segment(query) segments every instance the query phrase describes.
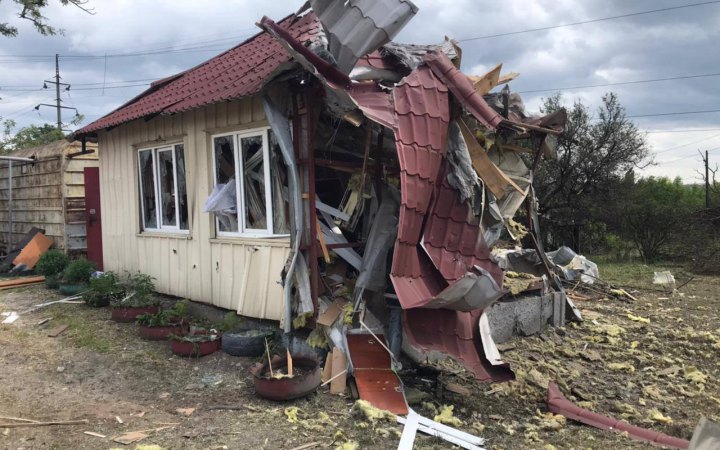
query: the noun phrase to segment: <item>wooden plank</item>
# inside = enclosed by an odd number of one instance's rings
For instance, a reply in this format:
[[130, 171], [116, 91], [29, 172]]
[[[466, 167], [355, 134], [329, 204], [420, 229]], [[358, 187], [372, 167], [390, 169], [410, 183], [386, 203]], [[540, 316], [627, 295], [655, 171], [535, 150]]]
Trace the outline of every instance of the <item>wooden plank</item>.
[[47, 237], [42, 233], [37, 233], [25, 247], [21, 251], [19, 255], [13, 260], [13, 264], [16, 265], [23, 264], [28, 269], [34, 268], [42, 254], [46, 252], [53, 244], [53, 240]]
[[520, 74], [516, 72], [510, 72], [500, 76], [496, 84], [497, 85], [499, 85], [507, 83], [513, 80], [519, 76]]
[[467, 146], [470, 154], [473, 166], [480, 177], [486, 184], [488, 188], [498, 200], [506, 196], [506, 187], [509, 186], [524, 196], [524, 191], [490, 160], [484, 148], [480, 145], [467, 125], [464, 121], [459, 120], [458, 124]]
[[31, 277], [27, 277], [11, 279], [3, 281], [0, 281], [0, 289], [5, 288], [10, 288], [30, 284], [39, 283], [45, 280], [45, 276], [35, 276]]
[[346, 356], [343, 351], [334, 346], [332, 354], [332, 367], [330, 389], [331, 394], [343, 394], [346, 387], [346, 373], [344, 373], [347, 365]]
[[321, 376], [321, 381], [324, 382], [328, 381], [331, 377], [332, 369], [332, 354], [331, 352], [327, 354], [326, 360]]
[[325, 311], [325, 312], [318, 317], [317, 322], [318, 324], [326, 326], [331, 326], [341, 314], [347, 302], [341, 299], [336, 299]]
[[58, 336], [65, 331], [68, 327], [68, 325], [61, 325], [59, 326], [54, 328], [48, 331], [48, 337], [56, 337]]
[[483, 95], [487, 94], [490, 90], [498, 84], [498, 81], [502, 67], [502, 64], [499, 64], [485, 74], [479, 77], [475, 76], [469, 77], [473, 83], [473, 87], [478, 94]]
[[321, 229], [319, 219], [316, 218], [317, 225], [316, 229], [317, 239], [319, 241], [322, 251], [325, 262], [329, 264], [331, 261], [327, 246], [323, 235]]

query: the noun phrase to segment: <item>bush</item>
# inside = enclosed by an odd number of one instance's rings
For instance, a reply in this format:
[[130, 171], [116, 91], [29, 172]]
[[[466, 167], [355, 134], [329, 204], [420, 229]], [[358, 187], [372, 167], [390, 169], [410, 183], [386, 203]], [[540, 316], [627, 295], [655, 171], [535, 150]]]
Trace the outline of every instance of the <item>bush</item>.
[[112, 300], [113, 306], [132, 307], [140, 307], [153, 306], [159, 303], [154, 295], [155, 292], [154, 277], [139, 272], [135, 273], [126, 272], [126, 278], [122, 283], [129, 298], [121, 303], [122, 299]]
[[47, 277], [60, 275], [65, 270], [68, 265], [69, 260], [66, 254], [60, 250], [52, 249], [42, 255], [35, 267], [36, 272]]
[[120, 285], [118, 276], [113, 272], [109, 271], [98, 277], [89, 280], [90, 290], [83, 294], [83, 299], [89, 306], [105, 306], [115, 299], [120, 300], [124, 297], [125, 291], [122, 285]]
[[137, 317], [137, 324], [150, 327], [160, 327], [174, 325], [180, 322], [181, 318], [173, 309], [160, 311], [154, 314], [144, 314]]
[[82, 257], [71, 262], [65, 269], [63, 273], [63, 281], [70, 284], [83, 284], [88, 283], [92, 274], [95, 270], [95, 264]]

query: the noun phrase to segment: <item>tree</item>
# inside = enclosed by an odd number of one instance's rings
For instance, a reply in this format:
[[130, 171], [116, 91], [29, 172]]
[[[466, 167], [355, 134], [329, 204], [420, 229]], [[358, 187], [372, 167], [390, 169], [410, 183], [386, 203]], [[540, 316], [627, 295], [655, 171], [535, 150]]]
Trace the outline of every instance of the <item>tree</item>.
[[[62, 34], [64, 30], [55, 28], [47, 24], [47, 18], [42, 15], [43, 9], [48, 6], [48, 0], [10, 0], [19, 10], [17, 17], [31, 21], [36, 30], [43, 35], [49, 35]], [[90, 0], [58, 0], [63, 6], [72, 5], [77, 7], [89, 14], [94, 14], [94, 10], [86, 6]], [[0, 24], [0, 35], [8, 37], [15, 37], [18, 33], [18, 28], [6, 22]]]
[[624, 235], [635, 244], [643, 260], [647, 262], [653, 262], [665, 255], [689, 257], [685, 254], [671, 255], [684, 239], [693, 216], [702, 207], [704, 199], [704, 190], [696, 185], [684, 185], [679, 177], [675, 179], [649, 177], [637, 181], [626, 193], [625, 201], [618, 202], [619, 213]]
[[[565, 131], [558, 137], [557, 159], [543, 162], [535, 175], [535, 185], [540, 205], [540, 215], [546, 224], [545, 229], [556, 229], [553, 245], [565, 244], [574, 246], [578, 251], [581, 225], [590, 223], [597, 218], [602, 198], [610, 193], [612, 187], [632, 169], [649, 165], [649, 147], [642, 132], [626, 116], [625, 110], [614, 93], [608, 93], [602, 97], [602, 105], [598, 108], [597, 116], [593, 117], [588, 107], [577, 100], [568, 111], [568, 120]], [[543, 112], [550, 113], [563, 107], [562, 96], [558, 94], [544, 100]], [[570, 236], [558, 236], [557, 230], [569, 230]]]
[[41, 145], [59, 140], [64, 138], [64, 133], [51, 124], [44, 124], [40, 126], [30, 125], [21, 129], [13, 135], [12, 132], [16, 124], [11, 120], [5, 120], [3, 123], [3, 136], [0, 140], [0, 153], [6, 153], [25, 148]]

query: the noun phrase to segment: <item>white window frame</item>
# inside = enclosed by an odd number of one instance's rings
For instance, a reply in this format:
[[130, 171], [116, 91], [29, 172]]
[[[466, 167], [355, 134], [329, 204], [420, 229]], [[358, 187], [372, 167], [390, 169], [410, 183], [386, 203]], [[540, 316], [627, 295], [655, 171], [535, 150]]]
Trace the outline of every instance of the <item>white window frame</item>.
[[[177, 168], [176, 147], [184, 143], [175, 143], [158, 147], [151, 147], [141, 148], [137, 149], [138, 182], [140, 196], [141, 226], [141, 232], [159, 232], [170, 233], [189, 234], [190, 229], [180, 229], [180, 204], [179, 199], [180, 195]], [[173, 175], [175, 198], [175, 221], [176, 225], [163, 225], [162, 209], [160, 189], [160, 168], [158, 162], [158, 156], [160, 152], [166, 152], [171, 151], [174, 172]], [[156, 228], [149, 228], [145, 226], [146, 222], [145, 217], [145, 204], [144, 187], [140, 154], [145, 151], [150, 151], [153, 165], [153, 174], [155, 201]]]
[[[215, 138], [232, 136], [233, 140], [235, 172], [236, 194], [238, 200], [237, 209], [238, 232], [220, 230], [218, 217], [215, 218], [216, 236], [221, 237], [246, 237], [251, 238], [287, 236], [287, 234], [274, 234], [272, 184], [270, 170], [270, 149], [269, 138], [270, 126], [232, 132], [211, 135], [212, 162], [213, 174], [212, 179], [214, 188], [217, 184], [217, 164], [215, 152]], [[266, 222], [267, 227], [263, 229], [252, 229], [246, 227], [245, 196], [244, 183], [240, 182], [245, 176], [242, 160], [241, 138], [261, 136], [263, 140], [263, 163], [265, 190]]]

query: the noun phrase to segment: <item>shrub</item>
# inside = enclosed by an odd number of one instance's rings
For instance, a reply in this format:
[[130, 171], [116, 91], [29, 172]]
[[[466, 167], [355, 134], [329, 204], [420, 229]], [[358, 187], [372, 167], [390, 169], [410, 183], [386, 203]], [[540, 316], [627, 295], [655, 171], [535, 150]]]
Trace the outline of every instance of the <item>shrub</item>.
[[149, 275], [143, 274], [139, 272], [135, 273], [126, 272], [126, 278], [122, 283], [127, 294], [125, 301], [122, 299], [114, 299], [112, 302], [113, 306], [132, 307], [138, 307], [153, 306], [158, 304], [157, 300], [154, 296], [155, 287], [154, 282], [155, 278]]
[[173, 309], [160, 311], [154, 314], [144, 314], [137, 317], [137, 324], [150, 327], [162, 327], [177, 324], [179, 321], [179, 317]]
[[66, 254], [60, 250], [52, 249], [42, 255], [35, 267], [36, 272], [47, 277], [56, 276], [62, 273], [68, 265], [69, 260]]
[[90, 290], [83, 294], [83, 299], [89, 306], [107, 306], [113, 299], [121, 300], [124, 296], [124, 290], [123, 286], [119, 284], [119, 277], [113, 272], [109, 271], [100, 276], [95, 278], [91, 278], [89, 284]]
[[92, 274], [95, 270], [95, 264], [82, 257], [71, 262], [65, 269], [63, 273], [63, 281], [72, 284], [81, 284], [88, 283]]

